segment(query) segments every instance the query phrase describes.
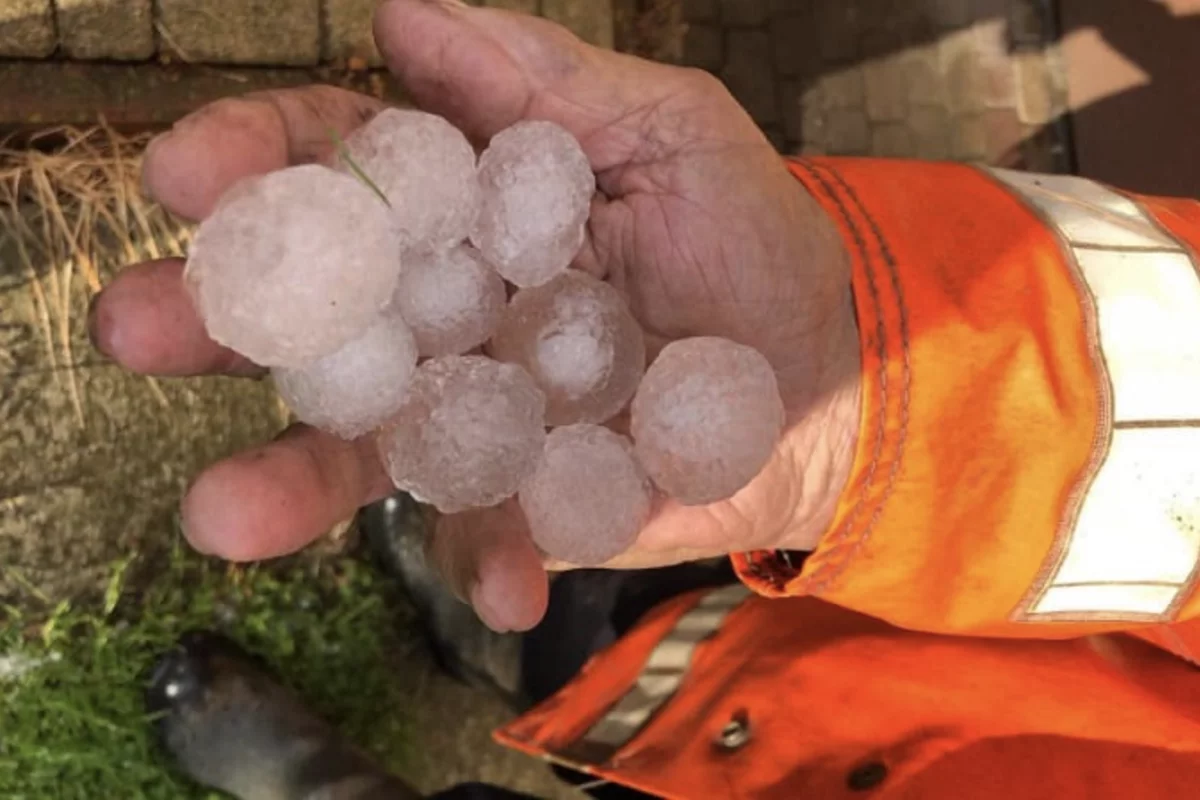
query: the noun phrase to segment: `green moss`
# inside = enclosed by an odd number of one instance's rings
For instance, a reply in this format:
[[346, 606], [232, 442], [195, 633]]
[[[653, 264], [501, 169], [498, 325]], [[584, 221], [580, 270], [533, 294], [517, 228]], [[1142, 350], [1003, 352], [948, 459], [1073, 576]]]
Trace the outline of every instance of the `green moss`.
[[[320, 713], [394, 769], [403, 769], [408, 752], [406, 721], [396, 712], [404, 706], [392, 656], [406, 643], [397, 618], [401, 607], [390, 600], [387, 579], [362, 562], [349, 558], [331, 562], [293, 560], [266, 566], [239, 568], [217, 564], [177, 548], [167, 563], [156, 569], [129, 561], [116, 566], [104, 599], [88, 609], [64, 603], [52, 607], [46, 598], [0, 610], [0, 655], [28, 657], [42, 662], [18, 678], [0, 682], [0, 797], [16, 800], [66, 800], [70, 798], [214, 798], [173, 773], [155, 745], [142, 705], [142, 685], [153, 663], [186, 629], [219, 629], [266, 658]], [[128, 581], [136, 572], [152, 580]]]

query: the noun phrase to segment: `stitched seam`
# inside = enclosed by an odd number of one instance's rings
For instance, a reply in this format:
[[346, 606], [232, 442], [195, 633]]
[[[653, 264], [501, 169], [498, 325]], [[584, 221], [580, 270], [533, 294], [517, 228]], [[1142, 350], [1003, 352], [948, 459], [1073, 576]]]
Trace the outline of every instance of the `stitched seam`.
[[998, 188], [1041, 223], [1054, 238], [1074, 288], [1084, 322], [1088, 353], [1098, 377], [1095, 393], [1098, 417], [1087, 461], [1067, 497], [1049, 550], [1016, 607], [1009, 612], [1007, 620], [1019, 624], [1054, 621], [1052, 617], [1033, 614], [1033, 610], [1049, 590], [1053, 579], [1064, 563], [1073, 541], [1078, 520], [1083, 504], [1111, 447], [1112, 432], [1105, 420], [1111, 421], [1113, 388], [1109, 371], [1099, 336], [1098, 313], [1095, 296], [1083, 273], [1071, 242], [1059, 225], [1029, 197], [1003, 181], [991, 168], [979, 167], [976, 172]]
[[897, 441], [885, 484], [871, 517], [860, 535], [838, 565], [831, 566], [829, 575], [819, 584], [812, 587], [814, 592], [824, 591], [845, 569], [853, 557], [865, 546], [880, 518], [887, 502], [893, 493], [905, 450], [910, 419], [911, 389], [912, 380], [910, 343], [909, 316], [897, 270], [895, 256], [880, 227], [854, 190], [836, 169], [825, 167], [836, 182], [850, 198], [867, 222], [872, 234], [877, 241], [895, 294], [900, 317], [900, 330], [902, 353], [901, 404]]
[[862, 259], [870, 296], [877, 319], [876, 323], [879, 391], [879, 410], [876, 415], [875, 430], [871, 459], [868, 465], [863, 487], [845, 522], [828, 546], [828, 558], [803, 583], [811, 592], [815, 590], [821, 580], [826, 573], [840, 571], [835, 561], [844, 548], [875, 484], [876, 477], [884, 446], [889, 385], [887, 374], [887, 330], [875, 274], [862, 232], [850, 215], [849, 210], [830, 182], [819, 173], [816, 166], [805, 160], [797, 161], [831, 199], [852, 237]]

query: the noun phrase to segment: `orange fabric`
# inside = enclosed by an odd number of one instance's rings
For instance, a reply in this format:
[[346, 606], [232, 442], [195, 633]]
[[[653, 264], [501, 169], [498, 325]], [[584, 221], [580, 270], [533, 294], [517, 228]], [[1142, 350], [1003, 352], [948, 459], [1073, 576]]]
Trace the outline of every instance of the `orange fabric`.
[[[624, 748], [602, 764], [575, 764], [598, 776], [660, 796], [686, 798], [920, 798], [924, 800], [1003, 800], [1041, 798], [1080, 800], [1186, 797], [1200, 774], [1200, 674], [1180, 660], [1122, 635], [1091, 640], [1051, 641], [946, 637], [907, 631], [812, 598], [767, 599], [756, 595], [732, 612], [718, 632], [698, 647], [681, 689]], [[673, 599], [632, 635], [597, 657], [562, 693], [497, 734], [501, 741], [533, 754], [560, 757], [629, 687], [654, 644], [697, 597]], [[848, 786], [851, 772], [874, 761], [885, 765], [888, 777], [865, 796]], [[750, 742], [732, 753], [715, 745], [720, 731], [735, 716], [749, 721]]]
[[[1160, 625], [1133, 632], [1140, 638], [1172, 652], [1194, 664], [1200, 665], [1200, 594], [1194, 594], [1183, 606], [1180, 616], [1183, 621], [1169, 626]], [[1189, 245], [1194, 255], [1200, 249], [1200, 201], [1169, 198], [1159, 198], [1129, 195], [1138, 202], [1166, 229], [1179, 240]]]
[[855, 466], [832, 527], [798, 576], [781, 569], [769, 553], [736, 557], [741, 574], [753, 588], [769, 596], [814, 595], [913, 629], [986, 635], [1070, 637], [1090, 628], [1078, 625], [1013, 623], [1009, 620], [1046, 560], [1067, 505], [1090, 458], [1099, 420], [1099, 380], [1090, 355], [1079, 286], [1054, 234], [1012, 194], [977, 169], [957, 165], [867, 160], [817, 159], [792, 163], [795, 175], [838, 223], [853, 258], [853, 282], [864, 358], [862, 424]]
[[[599, 763], [580, 761], [579, 738], [630, 690], [652, 649], [697, 601], [697, 594], [675, 599], [654, 612], [631, 634], [598, 657], [564, 691], [496, 734], [501, 742], [652, 794], [682, 798], [720, 797], [921, 800], [1133, 800], [1192, 796], [1200, 766], [1200, 597], [1185, 603], [1179, 624], [1142, 626], [1133, 633], [1070, 638], [1119, 626], [1014, 622], [1012, 617], [1047, 558], [1100, 430], [1100, 384], [1087, 337], [1084, 294], [1053, 233], [1016, 198], [980, 171], [961, 166], [821, 158], [793, 164], [793, 172], [837, 221], [853, 257], [853, 279], [864, 357], [862, 431], [851, 480], [830, 531], [799, 572], [771, 552], [736, 557], [743, 580], [759, 592], [733, 611], [715, 634], [698, 646], [680, 689], [625, 746]], [[1136, 197], [1164, 227], [1194, 248], [1200, 246], [1200, 203]], [[718, 745], [720, 731], [733, 719], [749, 720], [749, 743], [732, 751]], [[887, 767], [882, 783], [862, 792], [853, 787], [855, 771], [871, 763]], [[939, 636], [920, 631], [991, 634], [992, 638]]]

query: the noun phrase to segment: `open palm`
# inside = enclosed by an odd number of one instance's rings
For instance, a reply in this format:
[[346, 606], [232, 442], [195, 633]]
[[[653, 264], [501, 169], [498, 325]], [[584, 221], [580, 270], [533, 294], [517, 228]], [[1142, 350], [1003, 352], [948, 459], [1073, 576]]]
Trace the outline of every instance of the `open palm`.
[[[733, 499], [698, 509], [664, 502], [633, 548], [612, 566], [647, 566], [762, 547], [810, 547], [829, 519], [849, 466], [856, 424], [857, 337], [851, 311], [846, 259], [830, 222], [791, 176], [751, 120], [717, 82], [703, 73], [660, 65], [588, 47], [552, 23], [508, 13], [428, 0], [392, 0], [378, 11], [375, 34], [390, 66], [422, 108], [445, 116], [480, 143], [520, 119], [549, 119], [565, 127], [581, 141], [599, 180], [586, 245], [575, 264], [621, 288], [647, 334], [652, 353], [670, 340], [699, 334], [725, 336], [760, 349], [776, 368], [789, 412], [788, 432], [764, 472]], [[297, 550], [359, 506], [383, 496], [390, 488], [369, 442], [343, 443], [305, 426], [295, 426], [273, 443], [215, 465], [198, 478], [184, 502], [185, 528], [196, 547], [232, 559], [255, 559]], [[145, 168], [146, 186], [160, 202], [183, 216], [202, 220], [228, 185], [242, 177], [329, 156], [328, 126], [348, 133], [378, 109], [372, 100], [324, 86], [221, 101], [188, 117], [150, 147]], [[207, 339], [183, 288], [178, 260], [131, 267], [102, 294], [92, 316], [97, 346], [132, 370], [169, 375], [215, 372], [254, 375], [261, 370]], [[431, 548], [450, 583], [496, 628], [527, 628], [545, 611], [547, 565], [532, 546], [515, 502], [503, 507], [442, 518]]]

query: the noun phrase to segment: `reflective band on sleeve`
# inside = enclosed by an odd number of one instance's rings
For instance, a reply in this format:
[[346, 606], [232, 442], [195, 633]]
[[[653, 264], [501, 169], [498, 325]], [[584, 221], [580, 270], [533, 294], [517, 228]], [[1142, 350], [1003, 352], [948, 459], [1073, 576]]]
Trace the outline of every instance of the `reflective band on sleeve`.
[[730, 612], [750, 596], [751, 592], [742, 584], [733, 584], [709, 592], [697, 605], [682, 616], [671, 631], [650, 653], [634, 686], [569, 749], [575, 758], [592, 763], [601, 763], [631, 740], [675, 693], [685, 678], [696, 648], [700, 643], [718, 630]]
[[1085, 479], [1077, 502], [1069, 508], [1054, 547], [1035, 584], [1013, 616], [1024, 621], [1167, 621], [1192, 590], [1200, 557], [1200, 281], [1193, 255], [1130, 199], [1092, 181], [1070, 176], [1047, 176], [993, 169], [991, 174], [1022, 197], [1058, 234], [1089, 295], [1083, 299], [1093, 320], [1101, 358], [1096, 370], [1108, 380], [1093, 470]]

